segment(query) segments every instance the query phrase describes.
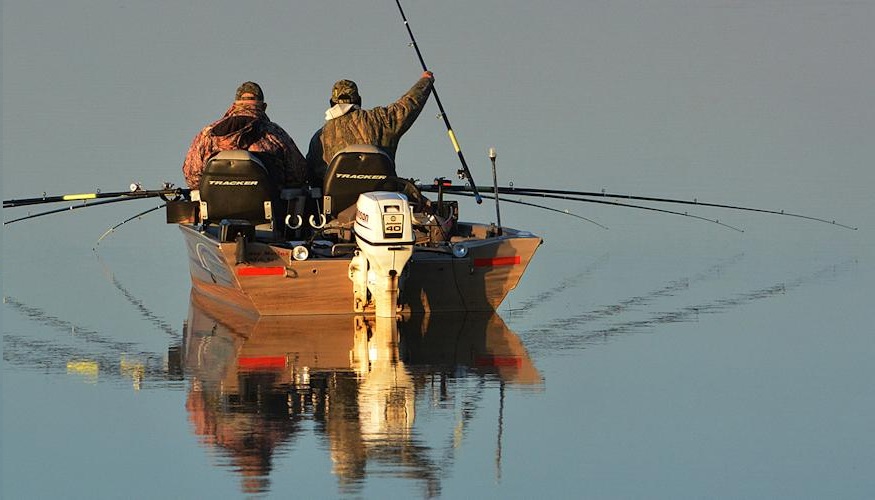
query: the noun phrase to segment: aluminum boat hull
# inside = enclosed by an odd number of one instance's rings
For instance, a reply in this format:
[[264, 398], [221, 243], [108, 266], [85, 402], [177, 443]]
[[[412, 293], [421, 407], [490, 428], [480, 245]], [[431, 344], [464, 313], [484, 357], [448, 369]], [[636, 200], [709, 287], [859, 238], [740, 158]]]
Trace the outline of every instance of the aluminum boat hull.
[[[292, 259], [292, 249], [289, 245], [255, 242], [246, 244], [245, 258], [240, 260], [236, 242], [222, 242], [213, 234], [199, 230], [199, 226], [179, 224], [187, 247], [192, 286], [199, 292], [227, 304], [252, 310], [261, 315], [295, 315], [354, 314], [353, 284], [349, 277], [350, 257], [326, 257], [316, 256], [300, 261]], [[399, 303], [401, 313], [485, 312], [495, 311], [510, 291], [516, 287], [542, 240], [529, 233], [504, 227], [500, 236], [488, 235], [489, 225], [468, 224], [470, 237], [453, 240], [454, 245], [465, 245], [467, 252], [463, 257], [456, 257], [448, 248], [416, 247], [402, 276]], [[371, 303], [364, 313], [372, 311]]]

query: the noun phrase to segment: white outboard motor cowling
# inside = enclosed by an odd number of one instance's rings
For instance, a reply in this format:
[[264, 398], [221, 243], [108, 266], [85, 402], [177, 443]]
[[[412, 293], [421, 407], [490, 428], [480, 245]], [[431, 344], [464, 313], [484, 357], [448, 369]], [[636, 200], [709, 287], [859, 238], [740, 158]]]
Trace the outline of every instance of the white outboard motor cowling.
[[356, 206], [354, 229], [357, 244], [360, 249], [350, 264], [349, 275], [354, 284], [354, 311], [363, 311], [367, 301], [367, 291], [370, 291], [378, 317], [395, 317], [397, 310], [399, 276], [412, 254], [415, 239], [412, 224], [412, 212], [405, 195], [395, 192], [376, 191], [360, 194]]

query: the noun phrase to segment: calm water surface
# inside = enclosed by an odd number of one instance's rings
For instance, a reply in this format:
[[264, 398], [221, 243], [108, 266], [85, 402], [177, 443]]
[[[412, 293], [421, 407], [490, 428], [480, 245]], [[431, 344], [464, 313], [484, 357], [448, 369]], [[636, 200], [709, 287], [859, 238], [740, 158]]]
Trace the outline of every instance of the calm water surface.
[[[866, 498], [875, 493], [875, 456], [872, 311], [873, 271], [871, 255], [855, 238], [829, 228], [761, 223], [758, 236], [738, 236], [706, 227], [668, 222], [673, 237], [648, 232], [652, 219], [613, 228], [609, 237], [589, 227], [572, 236], [560, 222], [545, 224], [546, 241], [521, 284], [496, 315], [409, 318], [397, 324], [353, 317], [255, 318], [226, 309], [190, 293], [181, 235], [156, 217], [127, 225], [92, 249], [95, 239], [118, 217], [96, 210], [5, 230], [3, 255], [2, 498], [335, 497], [413, 497], [704, 498]], [[48, 231], [69, 236], [62, 245]]]
[[[192, 299], [183, 237], [156, 212], [121, 227], [92, 250], [104, 230], [150, 206], [143, 201], [97, 207], [4, 226], [2, 233], [2, 366], [0, 372], [0, 499], [233, 498], [640, 498], [875, 499], [875, 299], [875, 186], [874, 2], [841, 0], [739, 1], [407, 1], [403, 3], [478, 183], [490, 181], [488, 147], [498, 148], [498, 183], [707, 200], [840, 219], [859, 232], [782, 217], [680, 208], [745, 228], [744, 234], [701, 221], [592, 204], [554, 204], [610, 227], [607, 231], [568, 216], [505, 203], [502, 223], [542, 235], [546, 241], [497, 317], [418, 318], [389, 326], [347, 318], [260, 322]], [[123, 189], [134, 181], [152, 189], [165, 180], [180, 183], [180, 164], [195, 131], [219, 116], [239, 82], [253, 79], [265, 88], [270, 114], [302, 147], [322, 123], [328, 90], [339, 77], [357, 80], [368, 108], [394, 101], [421, 72], [394, 2], [263, 2], [243, 13], [239, 2], [142, 2], [128, 1], [46, 2], [2, 1], [2, 187], [4, 198]], [[430, 102], [398, 150], [399, 172], [426, 181], [458, 169], [438, 108]], [[461, 200], [463, 219], [490, 222], [494, 207]], [[25, 209], [3, 209], [6, 221]]]

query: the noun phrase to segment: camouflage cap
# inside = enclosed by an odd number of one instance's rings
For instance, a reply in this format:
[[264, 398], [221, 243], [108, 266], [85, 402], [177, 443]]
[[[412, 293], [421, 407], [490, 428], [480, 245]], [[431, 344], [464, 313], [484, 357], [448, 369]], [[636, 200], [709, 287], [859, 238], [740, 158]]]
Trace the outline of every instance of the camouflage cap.
[[[236, 101], [245, 100], [264, 101], [264, 96], [261, 87], [255, 82], [248, 81], [241, 84], [236, 91], [235, 98]], [[246, 94], [250, 94], [252, 96], [247, 96]]]
[[336, 82], [333, 87], [330, 102], [333, 105], [339, 103], [351, 103], [359, 105], [361, 104], [361, 98], [358, 92], [356, 83], [350, 80], [343, 79]]

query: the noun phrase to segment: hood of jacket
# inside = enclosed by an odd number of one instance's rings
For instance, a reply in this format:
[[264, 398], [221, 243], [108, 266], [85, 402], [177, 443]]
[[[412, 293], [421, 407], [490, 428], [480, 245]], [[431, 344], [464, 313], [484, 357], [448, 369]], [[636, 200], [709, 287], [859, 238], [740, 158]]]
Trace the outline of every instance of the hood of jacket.
[[252, 144], [258, 141], [264, 130], [265, 125], [269, 120], [263, 110], [252, 104], [234, 104], [226, 111], [225, 115], [211, 126], [209, 135], [217, 141], [221, 147], [229, 149], [246, 149]]

